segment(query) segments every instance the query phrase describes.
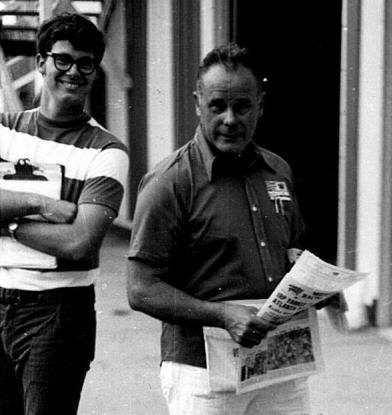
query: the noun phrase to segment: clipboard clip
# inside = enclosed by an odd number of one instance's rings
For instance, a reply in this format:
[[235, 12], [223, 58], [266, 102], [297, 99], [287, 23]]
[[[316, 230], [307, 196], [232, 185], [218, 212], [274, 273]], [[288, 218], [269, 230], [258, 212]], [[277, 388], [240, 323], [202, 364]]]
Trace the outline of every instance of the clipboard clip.
[[15, 170], [15, 174], [8, 174], [4, 175], [3, 180], [19, 180], [40, 181], [49, 181], [44, 175], [34, 174], [35, 171], [39, 170], [39, 168], [31, 164], [29, 158], [24, 158], [17, 161], [14, 166]]

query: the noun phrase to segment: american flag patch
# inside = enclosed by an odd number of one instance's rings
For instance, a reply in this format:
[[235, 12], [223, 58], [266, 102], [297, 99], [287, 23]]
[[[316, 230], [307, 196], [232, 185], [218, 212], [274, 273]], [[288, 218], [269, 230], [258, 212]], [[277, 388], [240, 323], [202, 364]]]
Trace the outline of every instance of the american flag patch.
[[291, 198], [286, 182], [282, 181], [265, 181], [268, 193], [271, 200], [282, 200], [291, 201]]
[[265, 181], [270, 200], [274, 202], [275, 212], [285, 217], [285, 202], [291, 202], [291, 198], [286, 182], [282, 181]]

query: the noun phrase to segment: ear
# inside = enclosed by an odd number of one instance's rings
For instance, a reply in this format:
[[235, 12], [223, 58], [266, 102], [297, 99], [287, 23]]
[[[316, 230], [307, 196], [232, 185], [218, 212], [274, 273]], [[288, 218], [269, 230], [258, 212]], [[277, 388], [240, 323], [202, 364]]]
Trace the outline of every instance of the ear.
[[197, 91], [194, 91], [193, 94], [195, 105], [196, 114], [199, 118], [200, 116], [200, 99], [199, 95]]
[[37, 54], [36, 57], [36, 66], [39, 72], [43, 75], [47, 74], [46, 73], [46, 60], [41, 54]]

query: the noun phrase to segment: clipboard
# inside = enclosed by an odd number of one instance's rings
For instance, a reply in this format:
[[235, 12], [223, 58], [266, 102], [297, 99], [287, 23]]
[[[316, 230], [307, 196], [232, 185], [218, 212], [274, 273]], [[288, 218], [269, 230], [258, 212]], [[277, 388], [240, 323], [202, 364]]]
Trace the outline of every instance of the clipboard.
[[[26, 159], [19, 159], [16, 163], [10, 162], [0, 162], [0, 188], [11, 191], [20, 192], [36, 193], [56, 199], [60, 199], [61, 191], [62, 175], [61, 166], [56, 164], [36, 163], [31, 163], [30, 160]], [[24, 268], [37, 269], [55, 269], [57, 266], [57, 258], [24, 245], [16, 241], [9, 237], [0, 237], [0, 267]]]

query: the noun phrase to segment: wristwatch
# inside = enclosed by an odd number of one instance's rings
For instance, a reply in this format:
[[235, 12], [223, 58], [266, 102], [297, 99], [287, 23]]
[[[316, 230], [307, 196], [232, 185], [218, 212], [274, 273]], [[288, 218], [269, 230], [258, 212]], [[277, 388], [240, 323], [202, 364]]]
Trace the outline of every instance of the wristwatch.
[[14, 240], [16, 240], [16, 236], [15, 234], [19, 226], [20, 225], [16, 222], [10, 222], [8, 225], [8, 232], [10, 237]]

